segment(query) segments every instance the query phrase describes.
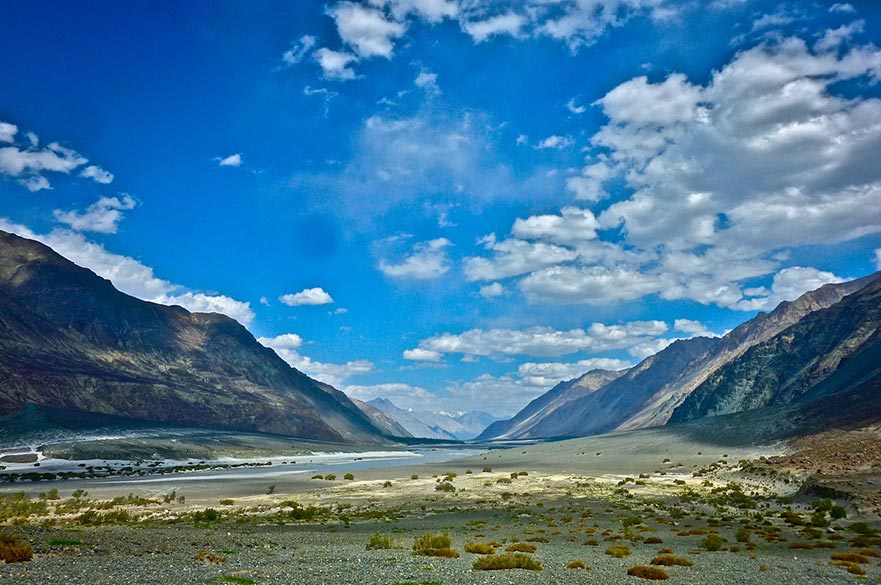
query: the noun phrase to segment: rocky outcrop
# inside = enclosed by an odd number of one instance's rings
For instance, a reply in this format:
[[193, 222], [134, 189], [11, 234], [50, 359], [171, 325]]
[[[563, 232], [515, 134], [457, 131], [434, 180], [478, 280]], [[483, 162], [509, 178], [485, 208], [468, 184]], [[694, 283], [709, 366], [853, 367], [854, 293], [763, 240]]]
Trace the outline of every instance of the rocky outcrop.
[[288, 365], [271, 350], [263, 346], [238, 322], [219, 314], [191, 313], [182, 308], [145, 302], [117, 291], [110, 282], [72, 263], [40, 243], [0, 231], [0, 414], [20, 411], [30, 404], [139, 419], [204, 427], [274, 433], [321, 440], [383, 442], [382, 435], [365, 414], [337, 390], [326, 390], [315, 381]]

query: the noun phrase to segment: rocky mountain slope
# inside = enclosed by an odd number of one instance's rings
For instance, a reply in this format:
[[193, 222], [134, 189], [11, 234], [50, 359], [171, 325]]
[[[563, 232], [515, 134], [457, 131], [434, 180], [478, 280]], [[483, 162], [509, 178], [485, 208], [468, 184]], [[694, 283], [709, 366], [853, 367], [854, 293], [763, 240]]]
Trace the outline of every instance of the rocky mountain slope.
[[871, 283], [828, 308], [815, 311], [773, 337], [748, 349], [741, 356], [720, 368], [692, 392], [674, 412], [670, 420], [675, 423], [704, 417], [750, 410], [763, 407], [793, 404], [821, 396], [847, 391], [881, 376], [881, 280], [875, 278]]
[[139, 419], [214, 428], [267, 432], [328, 441], [384, 442], [382, 434], [363, 412], [337, 390], [318, 383], [288, 365], [271, 350], [261, 345], [240, 323], [220, 314], [190, 313], [182, 308], [145, 302], [119, 292], [109, 281], [73, 264], [42, 244], [0, 231], [0, 415], [20, 411], [30, 404]]
[[531, 428], [543, 419], [574, 401], [592, 393], [621, 375], [624, 371], [612, 371], [596, 369], [572, 380], [561, 382], [549, 391], [532, 401], [512, 418], [507, 420], [497, 421], [488, 427], [479, 435], [478, 440], [500, 440], [517, 438], [529, 433]]
[[678, 377], [661, 389], [632, 416], [618, 426], [618, 430], [625, 430], [663, 425], [669, 420], [674, 410], [699, 386], [723, 366], [743, 355], [748, 349], [773, 337], [811, 313], [830, 307], [848, 295], [861, 289], [876, 279], [878, 275], [871, 275], [848, 282], [825, 285], [813, 291], [808, 291], [792, 302], [783, 302], [769, 313], [762, 313], [737, 327], [721, 338], [720, 342], [685, 368]]
[[373, 424], [383, 432], [387, 436], [392, 437], [413, 438], [412, 434], [400, 424], [389, 416], [377, 408], [363, 401], [354, 398], [350, 398], [354, 404], [366, 414]]
[[[504, 438], [576, 437], [608, 432], [613, 430], [637, 411], [661, 388], [670, 382], [690, 363], [717, 343], [717, 339], [698, 337], [693, 339], [677, 341], [658, 353], [647, 358], [596, 390], [566, 403], [563, 408], [557, 408], [543, 416], [536, 416], [531, 424], [522, 426], [516, 433], [508, 432]], [[480, 436], [485, 439], [496, 439], [487, 432]]]

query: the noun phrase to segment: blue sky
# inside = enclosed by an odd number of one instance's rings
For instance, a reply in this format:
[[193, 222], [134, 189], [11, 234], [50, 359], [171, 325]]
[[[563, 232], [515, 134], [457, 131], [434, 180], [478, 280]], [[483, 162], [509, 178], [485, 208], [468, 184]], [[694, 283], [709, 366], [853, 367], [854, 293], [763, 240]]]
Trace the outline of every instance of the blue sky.
[[384, 0], [305, 2], [6, 3], [0, 21], [0, 226], [40, 240], [139, 298], [230, 314], [297, 368], [361, 398], [388, 397], [405, 407], [511, 414], [557, 382], [596, 367], [624, 368], [683, 336], [723, 333], [757, 313], [824, 283], [860, 276], [878, 269], [881, 251], [881, 7], [876, 3], [636, 0]]

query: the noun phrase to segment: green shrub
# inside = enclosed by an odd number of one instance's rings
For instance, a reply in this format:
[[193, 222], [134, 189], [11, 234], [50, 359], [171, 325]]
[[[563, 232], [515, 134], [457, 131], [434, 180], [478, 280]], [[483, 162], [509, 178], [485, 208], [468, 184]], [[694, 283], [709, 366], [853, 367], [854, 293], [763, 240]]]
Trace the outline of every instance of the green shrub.
[[493, 468], [491, 467], [484, 467], [482, 471], [486, 473], [491, 473], [493, 470]]
[[703, 549], [709, 551], [720, 551], [726, 540], [720, 536], [716, 534], [710, 534], [699, 542], [698, 546]]
[[316, 480], [316, 479], [320, 480], [324, 479], [323, 475], [319, 474], [316, 474], [312, 476], [311, 479]]
[[847, 512], [845, 508], [838, 505], [836, 505], [831, 508], [829, 512], [832, 519], [835, 520], [843, 519], [847, 517]]
[[22, 562], [31, 561], [33, 557], [33, 551], [29, 544], [25, 543], [17, 536], [6, 533], [0, 533], [0, 559], [2, 559], [8, 564]]
[[422, 556], [429, 556], [449, 558], [458, 558], [460, 554], [451, 548], [451, 539], [448, 533], [436, 534], [426, 533], [422, 535], [414, 537], [413, 550], [415, 554]]
[[353, 473], [347, 473], [344, 475], [344, 479], [346, 480], [350, 480], [350, 481], [355, 479], [355, 477]]
[[220, 505], [227, 506], [231, 506], [235, 504], [235, 501], [232, 499], [221, 499], [219, 502]]
[[669, 574], [661, 568], [654, 566], [636, 566], [627, 570], [628, 575], [650, 580], [665, 580], [669, 578]]
[[567, 569], [582, 569], [586, 570], [590, 568], [582, 561], [580, 560], [574, 560], [567, 564]]
[[543, 568], [540, 562], [533, 557], [526, 554], [519, 553], [511, 554], [506, 554], [482, 556], [474, 562], [473, 567], [476, 570], [497, 570], [520, 569], [537, 571]]
[[366, 546], [366, 550], [374, 550], [393, 549], [393, 541], [392, 536], [380, 533], [376, 533], [370, 537], [368, 544]]
[[439, 482], [435, 487], [435, 491], [449, 492], [451, 493], [456, 491], [455, 486], [451, 483], [447, 481]]
[[330, 481], [334, 481], [338, 478], [337, 477], [336, 475], [331, 473], [332, 474], [326, 474], [324, 477], [325, 480]]
[[221, 513], [213, 508], [207, 508], [207, 509], [200, 511], [193, 512], [192, 517], [193, 521], [197, 523], [202, 523], [200, 522], [208, 523], [215, 522], [221, 518]]

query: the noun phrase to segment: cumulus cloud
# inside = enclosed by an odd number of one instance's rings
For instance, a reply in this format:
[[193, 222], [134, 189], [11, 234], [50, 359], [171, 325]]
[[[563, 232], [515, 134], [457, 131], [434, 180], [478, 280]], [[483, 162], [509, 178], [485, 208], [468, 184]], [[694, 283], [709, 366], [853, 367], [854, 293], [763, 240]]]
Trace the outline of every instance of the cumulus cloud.
[[409, 255], [398, 262], [392, 262], [385, 260], [380, 260], [378, 269], [388, 276], [395, 278], [402, 278], [424, 280], [440, 277], [450, 269], [450, 262], [446, 249], [453, 244], [445, 238], [436, 239], [414, 244]]
[[564, 363], [558, 362], [528, 362], [521, 364], [518, 368], [517, 374], [527, 383], [534, 386], [549, 388], [560, 382], [576, 378], [592, 370], [598, 369], [611, 370], [618, 370], [630, 367], [634, 364], [627, 361], [613, 358], [592, 358], [573, 362]]
[[107, 251], [102, 245], [86, 239], [82, 234], [67, 229], [56, 229], [46, 234], [37, 234], [25, 226], [15, 224], [4, 218], [0, 218], [0, 229], [27, 238], [36, 240], [48, 246], [77, 265], [90, 269], [100, 276], [111, 281], [116, 288], [125, 293], [147, 301], [170, 305], [179, 305], [191, 311], [221, 312], [247, 326], [253, 321], [254, 315], [249, 302], [242, 302], [223, 295], [189, 292], [183, 287], [156, 277], [152, 268], [132, 258]]
[[118, 233], [118, 224], [124, 216], [123, 212], [133, 209], [136, 205], [135, 201], [129, 194], [122, 194], [122, 197], [102, 197], [88, 207], [85, 212], [54, 210], [55, 220], [66, 225], [77, 231], [88, 231], [107, 234]]
[[359, 57], [366, 58], [377, 56], [389, 58], [393, 55], [393, 41], [404, 34], [406, 28], [404, 24], [388, 19], [381, 10], [375, 9], [352, 2], [341, 2], [328, 9], [329, 15], [334, 19], [339, 35], [346, 44], [352, 47]]
[[314, 58], [321, 68], [326, 79], [333, 80], [350, 80], [355, 79], [356, 75], [350, 65], [358, 60], [354, 55], [346, 52], [336, 51], [324, 47], [315, 51]]
[[459, 334], [444, 333], [421, 341], [416, 349], [443, 354], [459, 354], [466, 356], [500, 359], [506, 356], [524, 355], [540, 357], [556, 357], [583, 351], [602, 352], [629, 348], [667, 332], [668, 326], [660, 321], [638, 321], [616, 325], [593, 324], [587, 329], [558, 330], [548, 327], [535, 327], [524, 329], [472, 329]]
[[405, 360], [416, 361], [438, 362], [442, 359], [443, 354], [437, 351], [422, 349], [421, 347], [403, 351], [403, 357]]
[[494, 36], [505, 35], [516, 37], [520, 36], [523, 28], [527, 23], [526, 17], [512, 11], [505, 13], [489, 17], [482, 20], [466, 20], [461, 23], [461, 27], [467, 34], [471, 36], [475, 43], [481, 43]]
[[881, 270], [881, 248], [875, 250], [875, 266], [876, 270]]
[[482, 257], [469, 257], [464, 260], [464, 272], [468, 281], [491, 281], [527, 273], [562, 262], [575, 259], [578, 255], [573, 251], [565, 247], [543, 242], [531, 242], [515, 239], [508, 239], [497, 242], [494, 233], [479, 240], [486, 250], [492, 252], [492, 256], [488, 258]]
[[313, 378], [336, 387], [341, 387], [349, 378], [371, 372], [375, 366], [369, 360], [354, 360], [341, 364], [325, 363], [316, 361], [307, 356], [302, 355], [299, 351], [302, 345], [302, 340], [299, 335], [287, 333], [274, 337], [259, 337], [257, 341], [266, 347], [274, 350], [276, 354], [292, 367]]
[[286, 294], [279, 297], [279, 301], [286, 305], [293, 307], [306, 305], [311, 306], [330, 304], [334, 302], [333, 298], [325, 291], [319, 287], [303, 289], [301, 292]]
[[104, 184], [109, 184], [113, 182], [114, 178], [113, 174], [95, 165], [89, 165], [80, 172], [80, 177], [91, 179], [97, 183]]
[[674, 321], [674, 329], [681, 332], [697, 337], [699, 336], [710, 337], [718, 337], [719, 335], [711, 332], [704, 324], [699, 321], [681, 318]]
[[737, 304], [736, 308], [747, 311], [772, 309], [782, 302], [794, 300], [806, 292], [817, 289], [825, 284], [843, 282], [843, 279], [830, 272], [823, 271], [810, 267], [792, 267], [781, 270], [774, 277], [770, 290], [762, 287], [745, 290], [745, 298]]
[[835, 3], [829, 8], [829, 12], [836, 13], [855, 13], [856, 9], [852, 5], [848, 3]]
[[479, 287], [479, 294], [483, 297], [489, 299], [495, 298], [503, 295], [507, 292], [504, 286], [497, 282], [493, 282], [493, 283]]
[[11, 123], [0, 121], [0, 142], [13, 143], [15, 139], [18, 129], [16, 125]]
[[545, 240], [564, 245], [595, 239], [597, 235], [596, 231], [599, 227], [599, 223], [593, 213], [589, 210], [572, 207], [565, 207], [559, 215], [544, 215], [532, 216], [525, 219], [519, 218], [515, 221], [512, 230], [513, 235], [521, 239], [532, 240]]
[[[559, 228], [571, 220], [565, 213], [518, 220], [511, 232], [533, 244], [555, 245], [566, 251], [555, 261], [487, 275], [488, 281], [519, 275], [518, 287], [534, 302], [605, 304], [655, 295], [667, 300], [685, 299], [747, 311], [765, 308], [838, 276], [795, 267], [783, 273], [789, 249], [812, 244], [831, 244], [881, 232], [881, 170], [873, 154], [881, 151], [881, 100], [870, 96], [841, 97], [832, 87], [843, 81], [870, 83], [881, 81], [881, 48], [843, 41], [860, 27], [851, 25], [825, 33], [814, 48], [800, 38], [777, 38], [739, 52], [702, 86], [676, 72], [656, 81], [642, 75], [622, 83], [595, 102], [609, 120], [591, 139], [589, 159], [579, 175], [570, 177], [567, 185], [579, 200], [598, 201], [609, 197], [606, 185], [620, 181], [627, 190], [595, 217], [584, 216], [584, 242], [561, 239]], [[745, 282], [773, 276], [799, 276], [801, 284], [786, 292], [781, 281], [765, 295], [744, 291]], [[466, 261], [476, 280], [477, 270], [494, 266], [498, 253], [489, 246], [484, 256]]]
[[229, 155], [225, 157], [216, 157], [215, 160], [218, 161], [219, 166], [239, 167], [242, 163], [242, 157], [241, 153], [234, 153], [236, 154]]
[[571, 98], [566, 104], [566, 108], [573, 114], [582, 114], [586, 111], [586, 107], [576, 104], [575, 98]]
[[562, 150], [572, 145], [573, 141], [570, 136], [551, 135], [540, 141], [535, 147], [537, 149], [553, 149]]

